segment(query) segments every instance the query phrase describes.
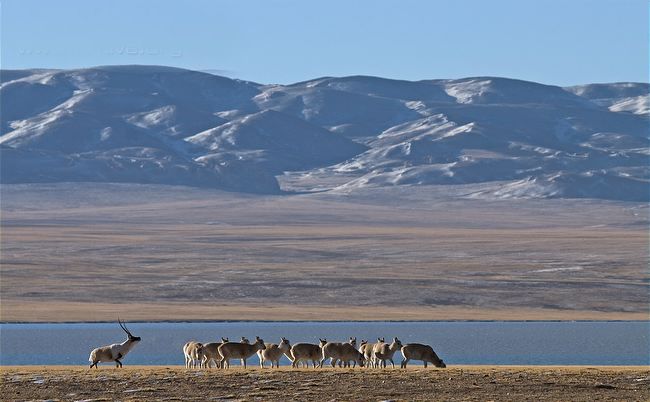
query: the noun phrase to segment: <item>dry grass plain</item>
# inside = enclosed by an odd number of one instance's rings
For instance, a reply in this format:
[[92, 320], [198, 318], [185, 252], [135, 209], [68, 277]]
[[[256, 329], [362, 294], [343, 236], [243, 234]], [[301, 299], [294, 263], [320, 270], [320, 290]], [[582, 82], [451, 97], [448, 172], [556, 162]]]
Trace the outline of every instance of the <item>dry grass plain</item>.
[[459, 200], [433, 189], [368, 191], [351, 194], [319, 194], [280, 196], [254, 196], [180, 187], [129, 185], [58, 184], [2, 186], [1, 281], [1, 321], [112, 321], [118, 313], [130, 320], [219, 320], [246, 319], [345, 320], [550, 319], [648, 319], [647, 205], [586, 200]]
[[255, 400], [274, 401], [301, 400], [376, 400], [415, 401], [419, 400], [472, 401], [508, 401], [519, 400], [542, 401], [645, 401], [650, 399], [650, 372], [647, 367], [457, 366], [445, 369], [410, 368], [406, 370], [328, 369], [317, 370], [267, 369], [191, 371], [180, 367], [126, 366], [122, 370], [104, 366], [98, 370], [66, 366], [48, 366], [8, 367], [0, 367], [2, 396], [4, 401], [35, 400], [137, 401], [148, 400], [198, 400], [237, 401]]

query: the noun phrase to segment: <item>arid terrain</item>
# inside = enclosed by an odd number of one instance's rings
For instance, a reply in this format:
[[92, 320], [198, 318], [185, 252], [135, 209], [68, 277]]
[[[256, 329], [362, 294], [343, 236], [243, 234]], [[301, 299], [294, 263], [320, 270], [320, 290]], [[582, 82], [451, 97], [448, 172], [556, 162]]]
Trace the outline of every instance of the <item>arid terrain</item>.
[[392, 400], [498, 401], [505, 400], [568, 401], [647, 401], [650, 397], [650, 370], [646, 367], [457, 366], [444, 369], [425, 369], [418, 367], [405, 370], [343, 369], [261, 369], [201, 370], [193, 371], [178, 367], [131, 366], [119, 370], [112, 367], [103, 367], [98, 370], [67, 366], [29, 366], [15, 367], [0, 367], [3, 401], [34, 400], [106, 401], [113, 400], [137, 401], [146, 400]]
[[271, 196], [256, 196], [202, 189], [165, 186], [86, 184], [2, 185], [1, 321], [113, 321], [118, 313], [129, 320], [220, 320], [224, 319], [325, 320], [552, 319], [648, 319], [647, 205], [641, 203], [581, 200], [486, 200], [454, 198], [460, 186], [381, 189], [353, 192]]

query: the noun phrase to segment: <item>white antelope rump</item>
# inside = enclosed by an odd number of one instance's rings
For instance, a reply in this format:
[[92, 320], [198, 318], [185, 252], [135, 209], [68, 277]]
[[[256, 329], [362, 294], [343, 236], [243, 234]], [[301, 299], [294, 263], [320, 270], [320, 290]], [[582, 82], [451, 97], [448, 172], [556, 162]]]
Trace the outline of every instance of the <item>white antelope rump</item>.
[[279, 363], [282, 356], [285, 355], [292, 361], [292, 357], [290, 354], [291, 346], [288, 340], [282, 336], [280, 344], [276, 344], [270, 343], [265, 344], [266, 348], [262, 350], [257, 351], [258, 356], [260, 361], [260, 368], [265, 368], [264, 364], [267, 360], [271, 362], [271, 368], [275, 367], [279, 368]]
[[405, 359], [401, 363], [401, 368], [406, 368], [407, 364], [410, 360], [420, 360], [424, 362], [424, 367], [426, 368], [428, 363], [432, 363], [439, 368], [445, 368], [446, 366], [443, 360], [439, 358], [430, 345], [412, 343], [404, 345], [401, 349], [401, 352]]
[[297, 343], [292, 346], [290, 353], [293, 368], [297, 368], [300, 363], [304, 363], [308, 369], [309, 363], [311, 361], [314, 369], [319, 364], [322, 356], [322, 348], [327, 343], [327, 339], [319, 339], [319, 343], [318, 345], [307, 343]]
[[89, 358], [90, 368], [94, 367], [97, 368], [99, 362], [115, 362], [117, 367], [123, 367], [121, 360], [137, 343], [141, 341], [141, 338], [133, 336], [127, 328], [125, 324], [118, 319], [118, 323], [128, 336], [127, 340], [120, 344], [113, 344], [97, 348], [91, 351]]
[[246, 369], [246, 360], [253, 355], [259, 350], [264, 350], [266, 347], [263, 340], [257, 336], [254, 344], [226, 342], [219, 346], [218, 351], [222, 357], [221, 362], [221, 368], [230, 368], [230, 359], [241, 359], [242, 364]]
[[390, 344], [383, 342], [375, 344], [373, 348], [374, 362], [374, 366], [384, 368], [386, 367], [386, 360], [390, 361], [393, 369], [395, 367], [393, 359], [393, 356], [397, 350], [400, 350], [403, 346], [400, 340], [395, 336], [393, 340]]
[[361, 345], [358, 351], [363, 354], [366, 362], [366, 367], [375, 367], [374, 363], [375, 359], [373, 353], [375, 345], [379, 343], [384, 343], [384, 338], [377, 338], [377, 343], [370, 343], [367, 341], [362, 341]]
[[185, 368], [196, 368], [201, 366], [202, 364], [204, 350], [204, 346], [202, 343], [194, 341], [188, 341], [183, 347], [183, 351], [185, 358]]

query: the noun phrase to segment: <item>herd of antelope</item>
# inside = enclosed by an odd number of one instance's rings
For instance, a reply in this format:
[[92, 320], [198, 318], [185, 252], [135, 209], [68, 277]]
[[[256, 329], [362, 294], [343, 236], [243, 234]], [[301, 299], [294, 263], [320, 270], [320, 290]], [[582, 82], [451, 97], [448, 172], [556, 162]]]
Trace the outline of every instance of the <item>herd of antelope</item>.
[[352, 337], [346, 342], [330, 342], [321, 338], [319, 344], [299, 343], [291, 345], [288, 339], [282, 337], [278, 344], [264, 342], [261, 338], [257, 337], [253, 344], [243, 336], [239, 342], [231, 342], [226, 338], [222, 338], [220, 342], [207, 343], [205, 344], [194, 341], [187, 342], [183, 347], [186, 368], [209, 368], [213, 367], [222, 368], [229, 368], [231, 359], [239, 359], [245, 369], [247, 359], [257, 353], [261, 367], [264, 368], [266, 362], [270, 362], [272, 368], [279, 367], [280, 360], [284, 355], [291, 361], [292, 367], [296, 368], [302, 365], [307, 368], [311, 362], [313, 368], [322, 367], [329, 358], [331, 367], [357, 367], [355, 365], [378, 368], [385, 368], [389, 361], [394, 369], [393, 356], [399, 349], [404, 357], [400, 365], [404, 369], [410, 360], [422, 360], [426, 368], [429, 362], [440, 368], [446, 367], [445, 363], [440, 359], [430, 346], [413, 343], [403, 345], [399, 339], [395, 337], [390, 343], [385, 342], [384, 338], [378, 338], [376, 343], [371, 343], [363, 339], [358, 346], [356, 337]]
[[[329, 358], [331, 367], [361, 367], [386, 368], [389, 361], [394, 369], [393, 357], [399, 349], [403, 357], [400, 368], [405, 368], [410, 360], [423, 361], [425, 369], [431, 362], [435, 367], [446, 368], [445, 363], [441, 360], [430, 346], [416, 343], [403, 344], [396, 336], [389, 344], [381, 337], [374, 343], [363, 340], [357, 345], [356, 337], [352, 337], [346, 342], [329, 342], [325, 339], [319, 339], [319, 344], [299, 343], [291, 345], [288, 339], [282, 337], [278, 344], [266, 343], [257, 336], [253, 344], [243, 336], [239, 342], [232, 342], [227, 338], [221, 338], [221, 342], [202, 343], [194, 341], [186, 342], [182, 349], [185, 359], [185, 368], [229, 368], [231, 359], [239, 359], [243, 367], [247, 368], [247, 360], [257, 353], [261, 367], [264, 368], [266, 362], [270, 362], [272, 368], [278, 367], [282, 356], [286, 356], [291, 362], [294, 368], [310, 366], [321, 368]], [[121, 360], [142, 338], [133, 336], [124, 323], [118, 319], [118, 323], [128, 336], [127, 340], [120, 344], [114, 344], [94, 349], [89, 356], [90, 368], [97, 368], [98, 362], [115, 362], [117, 367], [122, 367]]]

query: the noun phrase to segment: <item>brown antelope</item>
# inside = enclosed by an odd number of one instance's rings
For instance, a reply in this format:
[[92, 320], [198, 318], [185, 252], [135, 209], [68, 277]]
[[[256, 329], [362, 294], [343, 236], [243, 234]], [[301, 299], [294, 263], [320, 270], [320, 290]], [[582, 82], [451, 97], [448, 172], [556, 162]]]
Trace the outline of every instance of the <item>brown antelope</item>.
[[110, 362], [115, 361], [117, 367], [122, 367], [121, 359], [126, 356], [129, 352], [137, 343], [141, 341], [141, 337], [136, 337], [131, 334], [124, 323], [120, 321], [118, 316], [118, 323], [128, 336], [127, 340], [120, 344], [113, 344], [97, 348], [91, 351], [89, 358], [90, 368], [94, 367], [97, 368], [99, 362]]
[[241, 359], [243, 367], [246, 368], [246, 360], [259, 350], [264, 350], [266, 347], [263, 340], [256, 336], [256, 342], [252, 344], [229, 342], [222, 343], [217, 350], [222, 357], [221, 362], [221, 368], [230, 368], [230, 359]]
[[[352, 354], [350, 355], [354, 358], [351, 360], [339, 360], [339, 367], [350, 367], [351, 363], [353, 368], [356, 367], [358, 360], [356, 354]], [[356, 337], [350, 337], [348, 343], [351, 344], [355, 349], [357, 345]], [[366, 363], [365, 358], [364, 356], [363, 362], [364, 364], [360, 366], [363, 367]], [[365, 341], [367, 345], [367, 341], [362, 340], [362, 344]], [[360, 352], [362, 355], [364, 354]]]
[[203, 350], [203, 354], [202, 367], [207, 368], [211, 368], [212, 362], [214, 362], [217, 368], [220, 368], [221, 356], [218, 351], [218, 348], [221, 344], [229, 341], [229, 339], [221, 337], [222, 342], [211, 342], [204, 345]]
[[318, 345], [306, 343], [298, 343], [293, 345], [290, 352], [292, 363], [292, 367], [297, 368], [300, 363], [304, 363], [308, 368], [311, 360], [314, 369], [320, 361], [322, 354], [322, 347], [328, 342], [324, 339], [319, 339], [319, 343]]
[[446, 366], [443, 360], [439, 358], [433, 350], [431, 346], [413, 343], [404, 345], [401, 349], [401, 352], [405, 359], [401, 363], [401, 368], [406, 368], [407, 363], [411, 360], [420, 360], [424, 362], [424, 367], [426, 368], [429, 362], [440, 368], [445, 368]]
[[357, 363], [363, 368], [365, 358], [356, 348], [356, 338], [350, 338], [350, 340], [345, 343], [329, 342], [322, 347], [322, 358], [319, 365], [321, 368], [326, 359], [331, 359], [330, 363], [332, 367], [336, 366], [337, 361], [348, 368], [350, 360], [351, 361], [355, 362], [355, 367]]
[[397, 350], [401, 349], [403, 345], [400, 340], [395, 336], [392, 343], [388, 344], [384, 342], [378, 343], [374, 345], [373, 349], [374, 361], [374, 365], [384, 368], [386, 367], [386, 360], [390, 361], [393, 369], [395, 367], [393, 359], [393, 356]]
[[256, 351], [258, 355], [260, 362], [260, 367], [264, 369], [264, 364], [267, 360], [271, 362], [271, 368], [275, 367], [279, 368], [279, 363], [282, 356], [285, 355], [291, 360], [293, 359], [290, 354], [291, 346], [289, 342], [286, 338], [282, 337], [279, 345], [270, 343], [264, 345], [267, 347], [263, 350]]

